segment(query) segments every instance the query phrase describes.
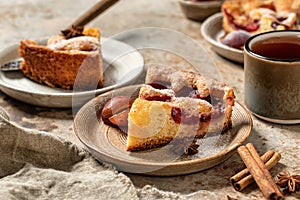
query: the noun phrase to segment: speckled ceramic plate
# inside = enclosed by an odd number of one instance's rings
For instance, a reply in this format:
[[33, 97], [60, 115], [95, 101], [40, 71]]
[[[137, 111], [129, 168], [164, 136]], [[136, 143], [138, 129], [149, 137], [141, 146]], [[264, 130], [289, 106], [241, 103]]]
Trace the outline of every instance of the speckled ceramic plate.
[[135, 99], [141, 86], [135, 85], [121, 88], [104, 93], [93, 99], [83, 106], [78, 112], [75, 117], [74, 126], [74, 130], [76, 135], [79, 139], [87, 148], [95, 158], [102, 162], [109, 163], [116, 167], [120, 171], [158, 176], [170, 176], [187, 174], [201, 171], [215, 166], [229, 158], [237, 147], [241, 145], [248, 137], [252, 129], [252, 120], [250, 115], [244, 107], [237, 102], [234, 107], [232, 119], [233, 119], [233, 128], [222, 134], [216, 134], [196, 141], [200, 145], [198, 154], [187, 156], [183, 156], [177, 155], [170, 150], [170, 144], [163, 147], [145, 151], [130, 152], [126, 151], [126, 135], [118, 129], [105, 125], [101, 119], [100, 114], [103, 107], [107, 100], [114, 96], [125, 95]]
[[[9, 96], [21, 101], [38, 106], [61, 108], [70, 108], [73, 106], [81, 105], [97, 95], [104, 92], [126, 85], [130, 84], [143, 72], [144, 60], [140, 53], [132, 47], [122, 42], [108, 38], [101, 38], [102, 43], [101, 46], [102, 54], [105, 66], [109, 66], [104, 70], [105, 83], [104, 87], [96, 90], [80, 92], [75, 92], [71, 90], [66, 90], [58, 88], [53, 88], [34, 82], [23, 76], [22, 71], [9, 71], [11, 72], [0, 71], [0, 89]], [[18, 54], [18, 48], [19, 44], [15, 44], [4, 49], [0, 54], [0, 65], [4, 65], [9, 62], [21, 59]], [[41, 40], [37, 40], [39, 44], [44, 44], [46, 40], [42, 38]]]
[[222, 20], [223, 16], [222, 13], [216, 13], [208, 18], [204, 21], [201, 27], [201, 33], [205, 40], [212, 45], [212, 49], [217, 53], [225, 58], [229, 59], [229, 60], [237, 62], [242, 63], [244, 62], [244, 58], [243, 51], [238, 49], [233, 48], [223, 44], [220, 39], [224, 36], [224, 32], [222, 28]]

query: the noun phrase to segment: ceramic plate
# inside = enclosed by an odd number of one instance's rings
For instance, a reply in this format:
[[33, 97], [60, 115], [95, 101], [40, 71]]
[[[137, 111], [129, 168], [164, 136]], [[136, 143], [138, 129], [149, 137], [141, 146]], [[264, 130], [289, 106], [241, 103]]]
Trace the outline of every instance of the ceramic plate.
[[222, 28], [222, 20], [223, 16], [222, 13], [218, 13], [211, 16], [204, 21], [201, 27], [201, 33], [205, 40], [212, 45], [212, 49], [217, 53], [222, 56], [232, 61], [243, 63], [244, 59], [243, 51], [238, 49], [233, 48], [223, 44], [220, 39], [224, 36], [224, 32]]
[[121, 171], [132, 173], [160, 176], [170, 176], [188, 174], [207, 169], [216, 165], [228, 159], [237, 147], [241, 145], [248, 137], [252, 129], [252, 120], [250, 115], [244, 107], [237, 102], [234, 107], [232, 119], [233, 119], [233, 128], [222, 134], [218, 134], [198, 140], [198, 144], [200, 145], [198, 154], [187, 156], [179, 156], [174, 154], [170, 149], [170, 144], [163, 147], [145, 151], [129, 152], [125, 150], [126, 144], [126, 135], [118, 129], [105, 125], [101, 119], [100, 113], [106, 101], [114, 96], [125, 95], [135, 98], [137, 96], [140, 86], [135, 85], [121, 88], [104, 93], [93, 99], [83, 106], [78, 112], [75, 117], [74, 126], [74, 130], [76, 135], [79, 139], [87, 148], [95, 158], [102, 162], [111, 164]]
[[[60, 108], [69, 108], [73, 106], [81, 105], [89, 100], [99, 94], [118, 87], [130, 84], [143, 72], [143, 67], [144, 63], [143, 58], [139, 52], [130, 46], [122, 42], [113, 39], [101, 38], [102, 43], [101, 46], [102, 54], [104, 62], [104, 66], [109, 66], [104, 70], [105, 84], [103, 88], [102, 88], [91, 91], [79, 92], [75, 92], [71, 90], [66, 90], [58, 88], [53, 88], [34, 82], [23, 76], [22, 71], [12, 71], [8, 72], [0, 71], [0, 89], [9, 96], [24, 102], [35, 105], [40, 106]], [[0, 65], [4, 65], [13, 60], [19, 60], [18, 49], [19, 44], [15, 44], [4, 49], [0, 54]], [[43, 44], [47, 40], [38, 40], [39, 43]]]

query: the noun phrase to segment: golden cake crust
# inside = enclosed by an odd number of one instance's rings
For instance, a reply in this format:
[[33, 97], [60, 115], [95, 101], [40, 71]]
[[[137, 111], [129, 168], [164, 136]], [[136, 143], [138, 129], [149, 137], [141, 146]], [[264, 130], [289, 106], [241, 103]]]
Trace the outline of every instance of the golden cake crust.
[[[134, 102], [130, 110], [128, 118], [128, 130], [127, 143], [126, 150], [131, 151], [136, 150], [149, 149], [161, 146], [171, 141], [175, 136], [178, 130], [178, 126], [167, 113], [170, 113], [172, 108], [171, 104], [166, 102], [153, 101], [149, 101], [138, 98]], [[160, 123], [163, 121], [164, 123]]]

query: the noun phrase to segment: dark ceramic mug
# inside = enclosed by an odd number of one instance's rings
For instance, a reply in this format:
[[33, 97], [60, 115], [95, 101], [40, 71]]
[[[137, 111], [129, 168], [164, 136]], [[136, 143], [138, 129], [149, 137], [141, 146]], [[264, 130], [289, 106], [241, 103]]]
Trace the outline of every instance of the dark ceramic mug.
[[253, 36], [246, 42], [244, 52], [244, 80], [245, 102], [246, 106], [252, 113], [261, 118], [268, 121], [277, 123], [288, 124], [300, 123], [300, 31], [288, 30], [290, 31], [276, 31], [263, 33]]

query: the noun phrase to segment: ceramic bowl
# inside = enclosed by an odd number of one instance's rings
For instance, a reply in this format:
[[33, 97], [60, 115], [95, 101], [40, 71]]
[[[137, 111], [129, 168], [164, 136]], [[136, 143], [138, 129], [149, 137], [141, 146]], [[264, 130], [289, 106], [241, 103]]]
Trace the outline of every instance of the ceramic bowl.
[[198, 21], [204, 21], [205, 19], [213, 14], [220, 12], [221, 10], [222, 1], [221, 0], [203, 1], [195, 2], [187, 0], [179, 0], [179, 3], [183, 12], [186, 16], [187, 18]]
[[[244, 52], [244, 80], [245, 102], [246, 105], [251, 112], [262, 119], [272, 122], [284, 124], [289, 124], [300, 123], [300, 82], [299, 78], [300, 70], [300, 52], [300, 38], [300, 31], [294, 30], [289, 31], [276, 31], [264, 33], [253, 36], [246, 42]], [[265, 47], [269, 44], [268, 48]]]

